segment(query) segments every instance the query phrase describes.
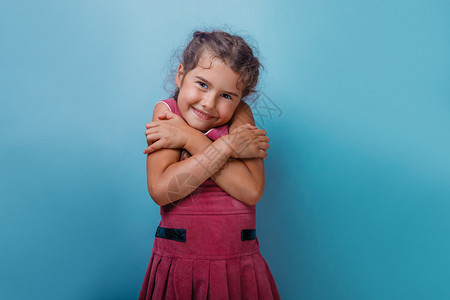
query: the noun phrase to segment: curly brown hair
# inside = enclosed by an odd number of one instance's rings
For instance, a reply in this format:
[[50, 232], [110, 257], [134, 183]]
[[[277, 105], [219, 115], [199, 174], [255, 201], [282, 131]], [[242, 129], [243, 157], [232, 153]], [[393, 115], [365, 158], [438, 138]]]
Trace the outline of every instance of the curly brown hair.
[[[258, 83], [259, 73], [259, 68], [263, 67], [258, 58], [254, 55], [254, 51], [242, 37], [237, 35], [232, 35], [226, 32], [217, 30], [208, 32], [194, 31], [192, 40], [187, 45], [179, 59], [183, 65], [185, 74], [194, 69], [197, 65], [202, 55], [206, 52], [210, 53], [214, 57], [219, 58], [233, 70], [241, 75], [237, 83], [242, 87], [242, 94], [241, 98], [244, 102], [248, 96], [257, 92], [255, 89]], [[179, 88], [176, 89], [171, 97], [177, 100], [179, 92]]]

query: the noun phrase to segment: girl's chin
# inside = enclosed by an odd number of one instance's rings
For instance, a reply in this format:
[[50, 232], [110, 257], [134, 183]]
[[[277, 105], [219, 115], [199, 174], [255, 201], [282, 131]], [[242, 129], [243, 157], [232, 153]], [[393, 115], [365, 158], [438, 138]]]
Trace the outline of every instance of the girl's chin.
[[187, 122], [190, 127], [191, 125], [191, 127], [200, 131], [205, 132], [209, 130], [211, 128], [206, 128], [203, 124], [203, 126], [199, 124], [197, 123], [199, 122]]

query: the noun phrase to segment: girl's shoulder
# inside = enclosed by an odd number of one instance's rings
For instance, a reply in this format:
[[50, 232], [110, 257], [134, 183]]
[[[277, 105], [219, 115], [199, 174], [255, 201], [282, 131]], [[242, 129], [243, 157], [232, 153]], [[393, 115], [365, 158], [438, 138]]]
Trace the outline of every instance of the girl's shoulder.
[[181, 113], [178, 108], [176, 100], [172, 99], [174, 98], [168, 98], [170, 99], [161, 100], [156, 103], [155, 107], [160, 103], [164, 103], [168, 108], [171, 112], [173, 112], [178, 115], [181, 116]]

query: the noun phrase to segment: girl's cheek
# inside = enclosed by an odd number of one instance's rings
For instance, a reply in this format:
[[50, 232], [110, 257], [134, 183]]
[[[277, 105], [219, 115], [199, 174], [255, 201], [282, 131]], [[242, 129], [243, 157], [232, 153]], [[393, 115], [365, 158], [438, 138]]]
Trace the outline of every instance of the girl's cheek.
[[191, 92], [190, 96], [193, 101], [198, 101], [202, 98], [203, 94], [202, 92], [197, 89], [193, 89]]
[[190, 88], [192, 89], [187, 90], [185, 95], [189, 98], [193, 100], [198, 99], [199, 99], [199, 98], [201, 94], [201, 93], [198, 89], [194, 88]]

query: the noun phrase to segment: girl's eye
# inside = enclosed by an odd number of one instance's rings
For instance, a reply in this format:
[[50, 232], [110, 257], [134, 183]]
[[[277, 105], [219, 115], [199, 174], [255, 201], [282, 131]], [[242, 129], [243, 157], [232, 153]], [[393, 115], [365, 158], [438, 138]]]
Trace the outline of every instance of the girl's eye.
[[231, 100], [232, 99], [230, 95], [226, 94], [223, 94], [224, 97]]
[[203, 88], [207, 88], [207, 85], [205, 83], [201, 82], [199, 82], [199, 85], [203, 87]]

